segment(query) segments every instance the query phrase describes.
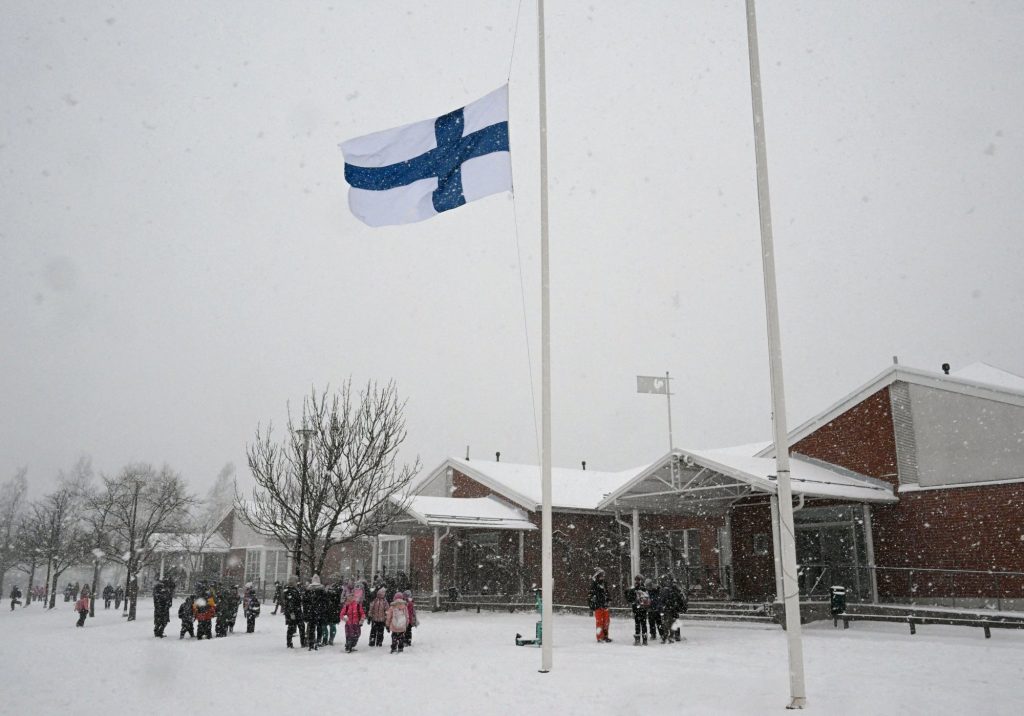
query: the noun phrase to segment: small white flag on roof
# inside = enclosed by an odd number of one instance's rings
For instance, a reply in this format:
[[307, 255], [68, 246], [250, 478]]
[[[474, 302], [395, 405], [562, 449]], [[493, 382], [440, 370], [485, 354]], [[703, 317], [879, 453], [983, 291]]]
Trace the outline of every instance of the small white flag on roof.
[[357, 218], [373, 227], [417, 222], [483, 197], [512, 189], [508, 126], [508, 89], [505, 85], [473, 103], [437, 118], [422, 121], [349, 140], [340, 145], [345, 158], [345, 178], [350, 185], [349, 208]]
[[668, 379], [664, 377], [650, 376], [637, 376], [637, 393], [668, 394], [669, 390], [669, 386]]

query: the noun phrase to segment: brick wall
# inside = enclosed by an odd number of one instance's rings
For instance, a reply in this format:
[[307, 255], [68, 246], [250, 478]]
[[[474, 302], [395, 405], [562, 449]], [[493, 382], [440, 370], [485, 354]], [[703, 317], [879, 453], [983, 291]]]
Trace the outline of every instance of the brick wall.
[[[731, 521], [733, 564], [736, 598], [742, 601], [765, 601], [773, 599], [775, 595], [775, 579], [770, 507], [765, 497], [765, 495], [733, 508]], [[756, 554], [754, 550], [755, 535], [766, 535], [769, 552], [765, 554]]]

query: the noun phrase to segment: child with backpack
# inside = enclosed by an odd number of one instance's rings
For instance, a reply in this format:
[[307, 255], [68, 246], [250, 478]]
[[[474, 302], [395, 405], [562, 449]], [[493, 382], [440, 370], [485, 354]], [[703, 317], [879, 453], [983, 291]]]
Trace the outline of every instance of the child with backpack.
[[345, 603], [340, 612], [340, 619], [345, 625], [345, 652], [353, 652], [361, 634], [361, 625], [366, 616], [361, 602], [354, 593], [349, 593]]
[[75, 627], [84, 627], [85, 621], [89, 614], [90, 600], [87, 588], [82, 588], [81, 596], [76, 602], [74, 608], [79, 613], [79, 617]]
[[405, 594], [409, 620], [405, 635], [405, 645], [411, 647], [412, 643], [412, 637], [413, 627], [418, 626], [418, 620], [416, 614], [415, 606], [411, 590], [407, 590], [403, 593]]
[[369, 645], [378, 647], [382, 646], [389, 604], [386, 598], [385, 589], [382, 587], [377, 590], [376, 595], [370, 604], [368, 612], [369, 619], [371, 626], [370, 630]]
[[201, 596], [193, 602], [193, 614], [195, 619], [198, 623], [197, 636], [197, 640], [202, 640], [204, 636], [209, 640], [213, 638], [212, 631], [212, 622], [216, 614], [216, 605], [213, 596], [210, 595], [206, 597]]
[[648, 644], [648, 612], [651, 607], [651, 598], [644, 586], [644, 578], [638, 574], [634, 579], [634, 586], [625, 592], [626, 600], [631, 607], [634, 620], [634, 646], [641, 646], [641, 638], [643, 646]]
[[405, 640], [405, 632], [409, 623], [409, 616], [405, 596], [402, 592], [396, 592], [394, 600], [389, 607], [386, 614], [385, 626], [391, 633], [391, 653], [403, 653]]
[[191, 638], [195, 638], [194, 624], [193, 604], [196, 598], [194, 594], [190, 596], [180, 604], [177, 615], [181, 622], [179, 639], [183, 639], [187, 632]]

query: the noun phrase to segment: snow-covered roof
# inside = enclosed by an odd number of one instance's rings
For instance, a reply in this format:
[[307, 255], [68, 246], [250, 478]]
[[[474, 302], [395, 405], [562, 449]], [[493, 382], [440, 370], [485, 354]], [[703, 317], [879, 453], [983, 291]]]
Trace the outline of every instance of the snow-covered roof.
[[[790, 431], [788, 436], [789, 446], [793, 445], [879, 391], [898, 381], [904, 382], [973, 397], [1024, 407], [1024, 378], [983, 363], [974, 363], [949, 375], [905, 367], [901, 365], [892, 365], [835, 403]], [[774, 455], [774, 443], [769, 443], [756, 454], [760, 457], [770, 457]]]
[[[753, 492], [772, 494], [777, 492], [775, 458], [756, 457], [752, 452], [758, 448], [758, 444], [711, 450], [676, 449], [654, 462], [605, 498], [599, 505], [600, 510], [626, 506], [648, 511], [672, 512], [686, 503], [707, 511], [711, 502], [731, 502], [747, 496]], [[864, 502], [897, 502], [890, 484], [803, 456], [795, 455], [790, 462], [791, 489], [794, 495]]]
[[[481, 460], [467, 460], [451, 457], [431, 472], [417, 485], [416, 490], [420, 490], [441, 476], [449, 468], [457, 470], [490, 489], [495, 493], [531, 512], [541, 510], [541, 466]], [[605, 496], [618, 488], [639, 472], [643, 467], [614, 472], [552, 467], [552, 505], [554, 509], [568, 510], [579, 509], [595, 509]]]
[[409, 498], [406, 504], [406, 512], [420, 524], [430, 527], [447, 527], [528, 530], [533, 530], [537, 527], [530, 522], [527, 513], [493, 497], [466, 498], [438, 497], [417, 495]]

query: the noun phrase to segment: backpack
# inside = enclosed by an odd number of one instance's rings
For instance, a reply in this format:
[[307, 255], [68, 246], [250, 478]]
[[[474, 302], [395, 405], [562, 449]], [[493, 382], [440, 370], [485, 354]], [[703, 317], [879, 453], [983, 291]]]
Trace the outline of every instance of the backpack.
[[638, 590], [636, 594], [636, 601], [638, 606], [644, 608], [651, 608], [652, 602], [649, 592], [645, 590]]
[[193, 615], [191, 609], [191, 603], [186, 600], [179, 607], [178, 614], [178, 618], [182, 620], [193, 620]]
[[392, 611], [391, 630], [394, 631], [401, 632], [405, 630], [407, 626], [407, 612], [403, 609], [396, 609]]

